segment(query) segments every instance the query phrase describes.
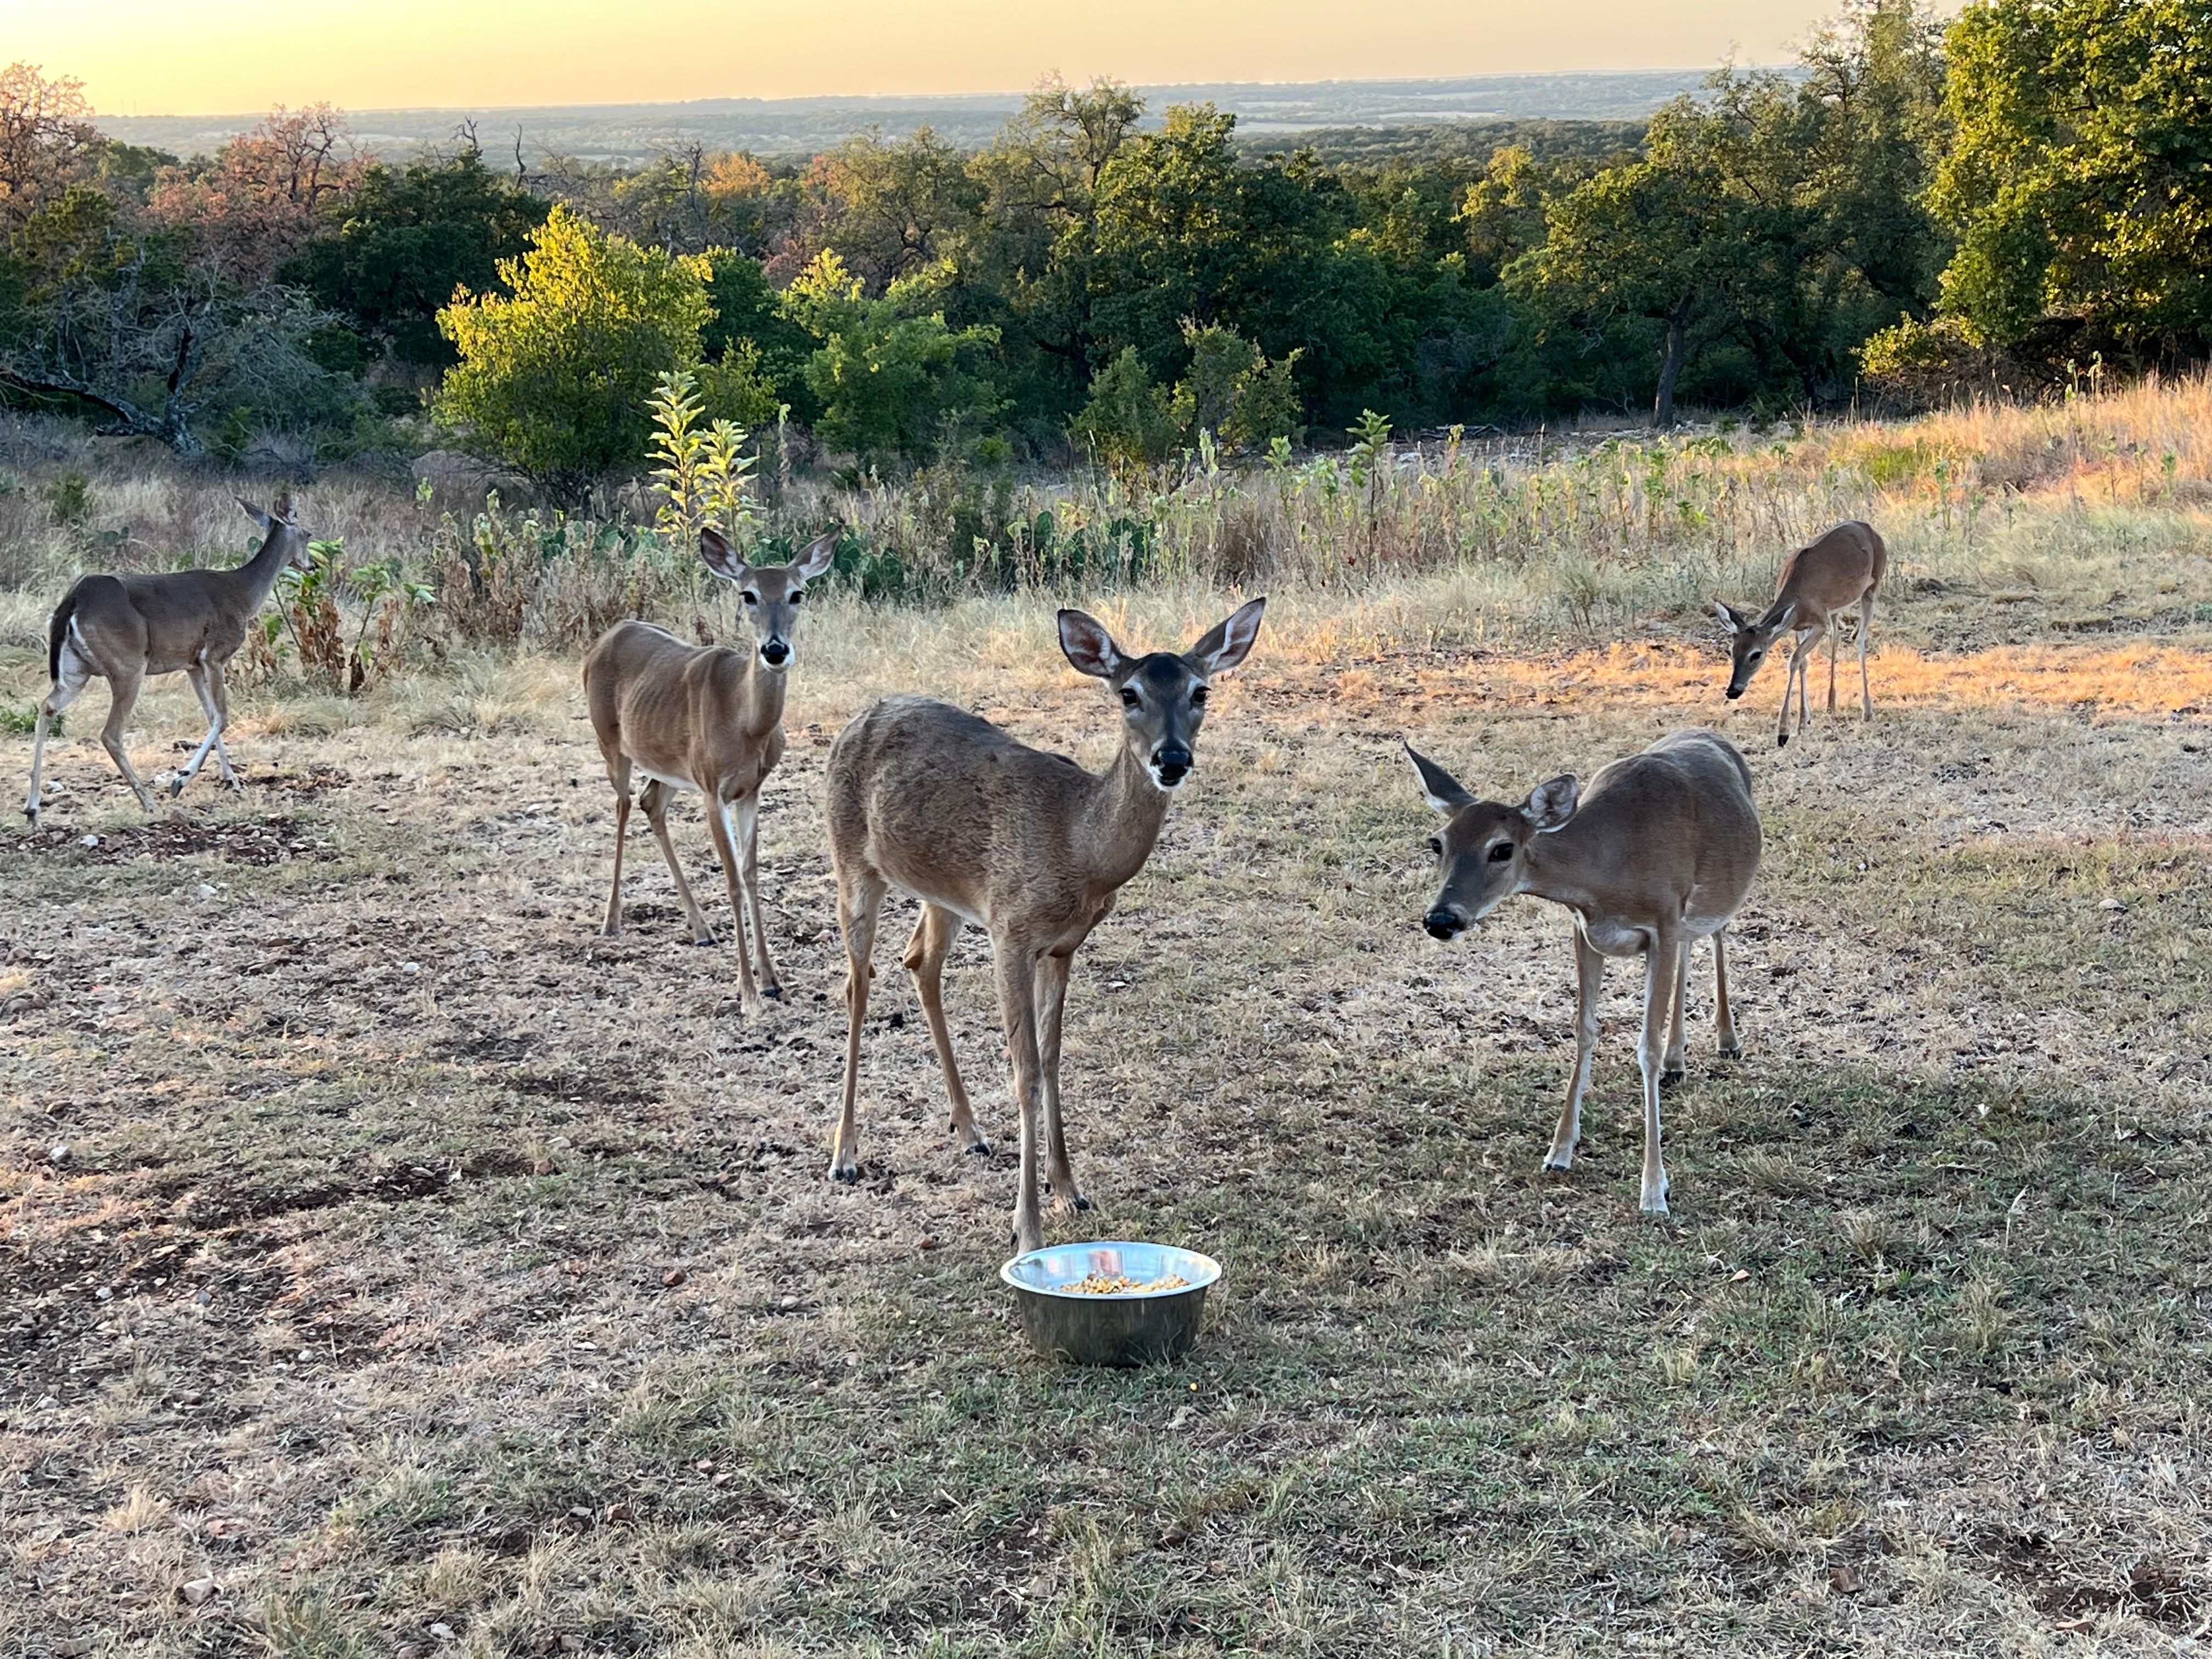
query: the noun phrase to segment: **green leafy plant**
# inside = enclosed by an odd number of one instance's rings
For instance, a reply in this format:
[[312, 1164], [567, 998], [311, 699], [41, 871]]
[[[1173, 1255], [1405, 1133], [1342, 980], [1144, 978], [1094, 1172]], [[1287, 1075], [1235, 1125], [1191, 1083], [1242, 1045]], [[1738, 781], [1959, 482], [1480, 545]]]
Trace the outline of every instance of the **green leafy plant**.
[[656, 528], [684, 547], [696, 542], [701, 529], [711, 526], [732, 538], [757, 510], [750, 487], [755, 457], [740, 453], [748, 434], [726, 419], [702, 424], [705, 412], [696, 375], [688, 370], [673, 370], [663, 375], [651, 401], [654, 428], [650, 453], [656, 465], [651, 474], [662, 486], [667, 498], [656, 516]]

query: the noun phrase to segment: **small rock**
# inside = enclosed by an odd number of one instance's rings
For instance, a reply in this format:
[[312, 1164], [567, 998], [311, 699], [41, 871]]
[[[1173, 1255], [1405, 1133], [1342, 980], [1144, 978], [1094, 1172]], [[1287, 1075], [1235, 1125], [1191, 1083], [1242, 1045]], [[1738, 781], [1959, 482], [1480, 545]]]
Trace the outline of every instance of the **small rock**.
[[795, 1295], [787, 1295], [779, 1298], [776, 1305], [779, 1311], [789, 1313], [795, 1310], [800, 1306], [800, 1298]]
[[394, 1659], [420, 1659], [422, 1650], [419, 1645], [412, 1644], [403, 1644], [394, 1649]]
[[97, 848], [100, 844], [100, 837], [95, 835], [87, 835], [81, 838], [79, 844], [88, 848]]
[[55, 1165], [63, 1165], [71, 1161], [73, 1149], [66, 1143], [54, 1145], [47, 1152], [47, 1161]]
[[204, 898], [211, 898], [216, 895], [217, 889], [211, 884], [203, 883], [198, 884], [195, 890], [198, 896]]
[[2126, 911], [2128, 906], [2118, 897], [2107, 897], [2100, 902], [2098, 908], [2102, 911], [2119, 913]]
[[919, 1249], [923, 1251], [931, 1251], [940, 1248], [941, 1240], [934, 1235], [925, 1235], [919, 1240]]
[[662, 1281], [665, 1287], [672, 1288], [681, 1285], [686, 1281], [687, 1275], [684, 1270], [679, 1267], [668, 1269], [663, 1275]]
[[609, 1505], [605, 1512], [605, 1519], [610, 1524], [634, 1521], [636, 1517], [636, 1512], [634, 1507], [625, 1503], [617, 1502]]
[[1836, 1593], [1844, 1595], [1856, 1595], [1863, 1587], [1862, 1580], [1849, 1564], [1839, 1564], [1829, 1569], [1828, 1582], [1831, 1589]]
[[564, 1634], [560, 1637], [558, 1644], [562, 1651], [570, 1653], [580, 1652], [583, 1650], [585, 1644], [582, 1638], [574, 1634]]
[[204, 1604], [216, 1595], [218, 1587], [214, 1578], [207, 1577], [185, 1582], [179, 1585], [177, 1594], [186, 1604], [196, 1607]]
[[42, 1410], [57, 1408], [59, 1403], [57, 1397], [50, 1394], [40, 1395], [36, 1403], [36, 1408]]
[[447, 1642], [454, 1639], [455, 1633], [449, 1626], [442, 1622], [436, 1622], [427, 1626], [427, 1633], [440, 1642]]

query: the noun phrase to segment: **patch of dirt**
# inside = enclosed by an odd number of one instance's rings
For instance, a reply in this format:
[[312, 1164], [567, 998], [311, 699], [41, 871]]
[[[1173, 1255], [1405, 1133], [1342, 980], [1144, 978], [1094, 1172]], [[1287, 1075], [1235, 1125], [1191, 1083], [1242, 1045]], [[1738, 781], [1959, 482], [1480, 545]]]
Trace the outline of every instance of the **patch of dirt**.
[[255, 822], [201, 823], [182, 818], [163, 820], [130, 829], [93, 833], [64, 825], [21, 832], [9, 838], [9, 849], [31, 854], [76, 855], [87, 862], [112, 866], [148, 858], [161, 862], [210, 854], [224, 862], [263, 866], [289, 861], [331, 862], [338, 856], [318, 827], [287, 815]]
[[597, 1103], [616, 1105], [642, 1105], [657, 1103], [665, 1097], [658, 1087], [629, 1078], [614, 1078], [581, 1069], [571, 1069], [546, 1074], [517, 1074], [506, 1079], [504, 1086], [522, 1096], [573, 1103]]
[[364, 1170], [324, 1182], [276, 1188], [251, 1183], [172, 1182], [156, 1194], [172, 1201], [185, 1198], [181, 1217], [203, 1232], [278, 1215], [297, 1214], [358, 1201], [395, 1203], [448, 1195], [457, 1182], [474, 1178], [492, 1178], [530, 1173], [529, 1160], [505, 1153], [487, 1153], [446, 1169], [417, 1164]]

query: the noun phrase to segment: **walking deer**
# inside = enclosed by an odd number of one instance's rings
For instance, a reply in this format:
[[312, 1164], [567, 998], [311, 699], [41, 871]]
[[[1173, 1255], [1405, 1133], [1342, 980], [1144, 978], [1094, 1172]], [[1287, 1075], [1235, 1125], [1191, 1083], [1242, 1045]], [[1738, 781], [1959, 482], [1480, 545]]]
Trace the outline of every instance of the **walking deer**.
[[125, 726], [148, 677], [177, 672], [186, 674], [210, 722], [206, 734], [185, 768], [170, 781], [173, 799], [214, 752], [223, 783], [240, 788], [222, 738], [228, 716], [223, 667], [244, 641], [250, 621], [267, 600], [283, 568], [307, 564], [307, 537], [290, 519], [290, 500], [279, 496], [272, 514], [242, 501], [240, 505], [265, 535], [263, 544], [243, 565], [226, 569], [196, 568], [155, 574], [88, 574], [70, 590], [50, 617], [47, 661], [52, 688], [38, 708], [26, 817], [35, 827], [41, 811], [43, 753], [50, 726], [95, 677], [108, 680], [112, 700], [100, 741], [143, 810], [152, 814], [156, 802], [134, 769], [123, 744]]
[[1601, 769], [1584, 794], [1570, 775], [1539, 785], [1521, 805], [1477, 799], [1440, 767], [1407, 746], [1425, 799], [1447, 822], [1429, 844], [1441, 864], [1442, 884], [1423, 925], [1438, 940], [1450, 940], [1516, 894], [1530, 893], [1568, 908], [1572, 916], [1577, 975], [1577, 1059], [1544, 1168], [1567, 1170], [1579, 1137], [1581, 1104], [1590, 1079], [1606, 957], [1644, 956], [1645, 963], [1644, 1018], [1638, 1050], [1644, 1086], [1644, 1134], [1641, 1207], [1665, 1213], [1668, 1183], [1661, 1155], [1660, 1088], [1684, 1074], [1684, 989], [1689, 943], [1704, 936], [1713, 940], [1718, 1049], [1727, 1058], [1741, 1054], [1729, 1000], [1725, 930], [1744, 900], [1759, 864], [1762, 836], [1743, 757], [1718, 733], [1702, 730], [1678, 732]]
[[594, 643], [582, 666], [589, 714], [616, 797], [616, 843], [612, 883], [602, 931], [610, 937], [620, 931], [623, 867], [634, 770], [647, 780], [638, 795], [697, 943], [711, 945], [715, 935], [686, 880], [665, 825], [665, 809], [672, 792], [697, 790], [704, 799], [708, 832], [725, 875], [736, 934], [741, 1007], [748, 1015], [761, 1012], [763, 998], [782, 994], [763, 920], [758, 890], [757, 819], [761, 787], [785, 751], [781, 722], [799, 611], [808, 583], [830, 568], [837, 532], [824, 534], [785, 566], [748, 565], [718, 532], [702, 531], [702, 556], [708, 570], [738, 587], [756, 639], [753, 651], [686, 645], [663, 629], [633, 619], [618, 623]]
[[1867, 659], [1870, 630], [1878, 590], [1887, 568], [1887, 548], [1880, 534], [1863, 521], [1850, 521], [1835, 527], [1812, 544], [1792, 553], [1784, 565], [1776, 598], [1765, 613], [1755, 619], [1717, 599], [1713, 609], [1729, 630], [1733, 667], [1726, 695], [1731, 702], [1742, 696], [1776, 637], [1787, 629], [1796, 639], [1782, 703], [1777, 746], [1787, 746], [1791, 686], [1797, 688], [1800, 733], [1807, 722], [1808, 654], [1825, 633], [1829, 641], [1828, 712], [1835, 712], [1838, 612], [1858, 606], [1857, 647], [1864, 719], [1871, 720], [1872, 709]]
[[858, 1180], [857, 1074], [880, 906], [894, 884], [920, 899], [922, 911], [902, 959], [916, 987], [950, 1096], [951, 1131], [963, 1149], [988, 1157], [991, 1146], [976, 1127], [952, 1050], [942, 1000], [943, 964], [963, 925], [988, 931], [1020, 1124], [1020, 1166], [1013, 1233], [1019, 1251], [1042, 1243], [1038, 1177], [1040, 1114], [1046, 1172], [1056, 1214], [1089, 1208], [1076, 1183], [1064, 1131], [1060, 1074], [1062, 1018], [1073, 957], [1152, 852], [1174, 793], [1190, 775], [1212, 679], [1243, 663], [1256, 638], [1265, 600], [1252, 599], [1183, 652], [1125, 654], [1098, 621], [1076, 610], [1058, 613], [1060, 647], [1077, 671], [1103, 680], [1122, 714], [1120, 750], [1106, 772], [1095, 775], [1066, 757], [1031, 749], [984, 720], [940, 702], [899, 696], [874, 703], [841, 733], [828, 763], [828, 815], [847, 961], [848, 1037], [842, 1103], [830, 1171], [835, 1180]]

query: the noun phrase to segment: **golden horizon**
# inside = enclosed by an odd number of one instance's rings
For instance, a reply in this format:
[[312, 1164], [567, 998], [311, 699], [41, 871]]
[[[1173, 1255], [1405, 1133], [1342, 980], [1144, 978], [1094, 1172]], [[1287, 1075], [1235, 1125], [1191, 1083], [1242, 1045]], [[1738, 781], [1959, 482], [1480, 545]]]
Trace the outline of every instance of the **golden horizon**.
[[1680, 0], [1658, 5], [1620, 0], [1559, 0], [1539, 17], [1501, 0], [1406, 0], [1385, 11], [1316, 0], [1221, 0], [1200, 20], [1170, 0], [1128, 0], [1112, 9], [1044, 16], [1011, 0], [944, 0], [926, 8], [875, 0], [820, 0], [803, 20], [731, 0], [711, 0], [685, 14], [682, 35], [636, 29], [634, 13], [593, 0], [482, 0], [465, 9], [429, 0], [374, 0], [342, 13], [302, 13], [292, 0], [221, 0], [185, 8], [170, 0], [83, 0], [68, 8], [3, 0], [10, 58], [82, 81], [93, 104], [106, 116], [216, 117], [325, 101], [352, 110], [465, 109], [684, 102], [723, 98], [909, 97], [1007, 94], [1058, 71], [1077, 83], [1101, 76], [1142, 85], [1432, 79], [1486, 75], [1693, 70], [1723, 62], [1780, 62], [1835, 6], [1835, 0]]

